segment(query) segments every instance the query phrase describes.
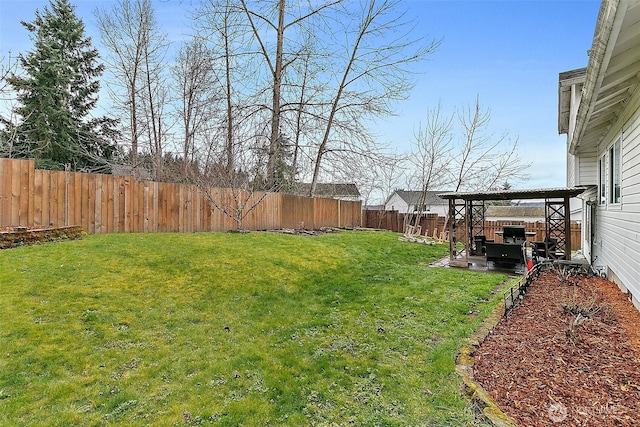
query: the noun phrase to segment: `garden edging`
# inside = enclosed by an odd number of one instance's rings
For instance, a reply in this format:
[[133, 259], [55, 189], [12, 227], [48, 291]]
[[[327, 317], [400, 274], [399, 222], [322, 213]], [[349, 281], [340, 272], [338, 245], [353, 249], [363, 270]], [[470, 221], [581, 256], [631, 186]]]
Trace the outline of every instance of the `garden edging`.
[[467, 344], [460, 348], [457, 355], [455, 371], [461, 378], [464, 384], [465, 392], [472, 401], [480, 406], [482, 410], [482, 414], [496, 427], [516, 427], [515, 421], [505, 414], [501, 410], [491, 396], [474, 379], [474, 353], [491, 331], [500, 321], [504, 314], [504, 307], [499, 304], [483, 322], [481, 326], [468, 338]]

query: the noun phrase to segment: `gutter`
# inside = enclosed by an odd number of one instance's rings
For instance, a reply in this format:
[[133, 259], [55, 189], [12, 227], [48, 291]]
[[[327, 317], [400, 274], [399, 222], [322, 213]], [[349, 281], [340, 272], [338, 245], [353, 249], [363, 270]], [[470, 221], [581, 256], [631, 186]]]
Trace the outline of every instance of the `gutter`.
[[602, 70], [615, 21], [622, 0], [603, 0], [598, 17], [592, 46], [589, 52], [589, 60], [586, 75], [586, 80], [582, 89], [582, 95], [576, 119], [576, 124], [574, 132], [570, 137], [569, 153], [575, 155], [580, 142], [586, 131], [588, 120], [592, 113], [596, 102], [594, 95], [596, 91], [596, 87], [599, 88], [604, 77]]

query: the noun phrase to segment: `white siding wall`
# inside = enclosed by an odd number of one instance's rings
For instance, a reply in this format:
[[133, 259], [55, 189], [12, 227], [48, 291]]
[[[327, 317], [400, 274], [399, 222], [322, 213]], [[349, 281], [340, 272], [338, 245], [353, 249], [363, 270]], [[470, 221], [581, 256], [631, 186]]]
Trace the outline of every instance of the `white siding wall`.
[[[439, 217], [440, 216], [446, 217], [446, 216], [448, 212], [448, 204], [440, 204], [436, 205], [435, 204], [433, 205], [427, 206], [428, 210], [428, 213], [432, 214], [436, 214], [437, 213]], [[447, 200], [443, 200], [443, 203], [447, 203]]]
[[[396, 210], [402, 213], [413, 213], [414, 205], [409, 206], [404, 200], [395, 193], [393, 193], [389, 199], [385, 204], [385, 210]], [[427, 205], [428, 213], [436, 213], [440, 216], [446, 216], [448, 209], [448, 201], [443, 199], [441, 204], [437, 204]]]
[[609, 276], [633, 294], [636, 300], [640, 300], [640, 110], [639, 106], [640, 94], [634, 96], [634, 102], [629, 103], [630, 110], [625, 110], [618, 123], [614, 125], [601, 145], [601, 153], [605, 151], [615, 139], [622, 135], [621, 204], [598, 206], [596, 214], [596, 238], [594, 242], [594, 265], [606, 265], [609, 271]]
[[385, 205], [385, 210], [396, 210], [402, 213], [406, 213], [408, 210], [408, 206], [406, 202], [394, 192]]
[[567, 186], [572, 187], [578, 185], [578, 179], [576, 170], [577, 168], [577, 164], [579, 163], [579, 159], [575, 156], [571, 154], [567, 151], [567, 165], [566, 176]]
[[591, 152], [581, 153], [580, 157], [578, 160], [578, 177], [575, 185], [582, 186], [593, 185], [597, 185], [598, 181], [598, 172], [597, 168], [598, 164], [598, 154], [596, 150]]

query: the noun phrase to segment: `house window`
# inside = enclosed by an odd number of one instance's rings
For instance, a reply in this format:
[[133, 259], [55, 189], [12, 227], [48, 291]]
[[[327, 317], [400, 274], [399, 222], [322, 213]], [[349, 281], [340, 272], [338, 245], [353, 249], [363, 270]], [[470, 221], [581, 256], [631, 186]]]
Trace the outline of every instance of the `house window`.
[[617, 139], [615, 143], [609, 148], [609, 180], [610, 184], [609, 189], [609, 203], [615, 204], [620, 202], [620, 197], [621, 191], [620, 187], [621, 179], [621, 140]]
[[605, 180], [606, 174], [605, 168], [606, 164], [605, 159], [605, 155], [600, 157], [598, 168], [598, 188], [599, 194], [598, 201], [600, 205], [604, 205], [606, 202], [606, 184]]

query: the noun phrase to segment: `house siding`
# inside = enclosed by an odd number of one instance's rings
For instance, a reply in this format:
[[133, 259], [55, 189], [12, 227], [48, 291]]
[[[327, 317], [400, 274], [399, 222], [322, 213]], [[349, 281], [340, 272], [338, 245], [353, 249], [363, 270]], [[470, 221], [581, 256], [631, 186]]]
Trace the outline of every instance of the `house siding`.
[[574, 186], [583, 186], [598, 185], [598, 160], [599, 158], [597, 149], [585, 152], [580, 152], [579, 155], [575, 156], [569, 153], [567, 155], [567, 185], [571, 187]]
[[[593, 264], [597, 266], [606, 266], [609, 278], [617, 282], [623, 289], [631, 292], [636, 300], [640, 299], [640, 268], [638, 268], [640, 249], [640, 102], [640, 95], [636, 94], [628, 106], [609, 132], [600, 147], [599, 155], [606, 153], [608, 148], [618, 137], [622, 136], [621, 169], [621, 204], [608, 204], [598, 206], [595, 220], [596, 230], [596, 237], [594, 244]], [[593, 163], [598, 164], [594, 159]]]
[[402, 213], [407, 213], [408, 207], [407, 203], [398, 195], [394, 193], [385, 204], [385, 210], [396, 210]]
[[[415, 208], [414, 202], [410, 203], [407, 202], [407, 197], [393, 192], [385, 203], [385, 210], [396, 210], [400, 213], [413, 213]], [[426, 213], [438, 214], [440, 216], [446, 216], [448, 211], [448, 201], [439, 198], [435, 195], [439, 192], [430, 192], [429, 196], [426, 201]], [[409, 200], [416, 200], [409, 196]]]
[[573, 155], [567, 152], [567, 168], [566, 172], [567, 176], [567, 184], [569, 187], [578, 185], [578, 175], [576, 172], [577, 166], [580, 162], [579, 161], [580, 158]]
[[598, 185], [598, 172], [597, 168], [598, 164], [598, 153], [594, 149], [594, 151], [581, 154], [578, 163], [578, 177], [575, 185], [583, 186], [592, 185]]

